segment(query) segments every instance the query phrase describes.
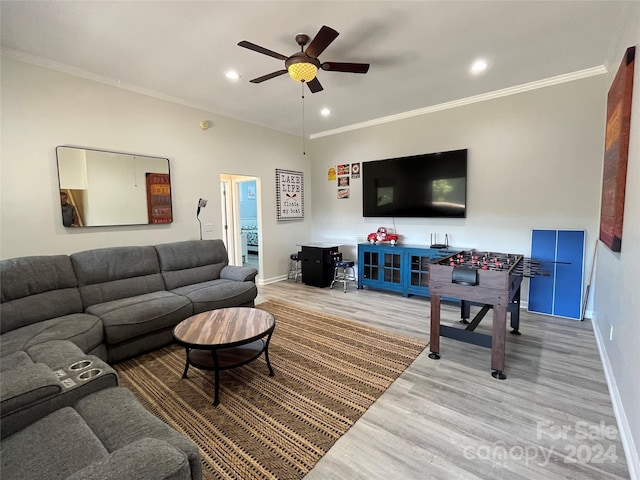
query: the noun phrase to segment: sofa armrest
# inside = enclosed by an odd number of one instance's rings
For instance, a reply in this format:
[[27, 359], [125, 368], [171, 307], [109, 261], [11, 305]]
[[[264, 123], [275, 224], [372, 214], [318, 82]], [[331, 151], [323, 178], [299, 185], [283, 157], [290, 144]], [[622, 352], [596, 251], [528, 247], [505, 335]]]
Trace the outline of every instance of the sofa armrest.
[[220, 278], [229, 280], [238, 281], [254, 281], [258, 271], [253, 267], [246, 267], [227, 265], [221, 270], [220, 274]]
[[106, 458], [96, 461], [71, 475], [66, 480], [111, 480], [134, 479], [138, 480], [187, 479], [192, 479], [192, 476], [187, 455], [162, 440], [151, 438], [142, 438], [115, 451]]
[[1, 412], [2, 418], [24, 406], [30, 405], [43, 399], [59, 394], [62, 390], [62, 385], [58, 377], [48, 366], [43, 363], [33, 363], [6, 370], [1, 373], [0, 392]]

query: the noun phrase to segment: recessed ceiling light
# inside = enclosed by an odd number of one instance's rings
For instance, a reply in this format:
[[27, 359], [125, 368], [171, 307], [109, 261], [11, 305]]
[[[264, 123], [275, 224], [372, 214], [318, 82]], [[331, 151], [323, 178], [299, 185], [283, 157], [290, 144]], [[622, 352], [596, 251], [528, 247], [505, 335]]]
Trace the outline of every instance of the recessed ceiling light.
[[476, 74], [482, 73], [483, 72], [488, 68], [488, 64], [485, 60], [481, 59], [478, 59], [472, 64], [471, 69], [471, 73]]
[[327, 117], [325, 116], [329, 116], [331, 113], [330, 109], [327, 108], [323, 108], [320, 112], [321, 115]]
[[227, 78], [231, 80], [238, 80], [240, 77], [240, 75], [236, 72], [232, 70], [228, 70], [230, 71], [225, 72], [226, 79]]

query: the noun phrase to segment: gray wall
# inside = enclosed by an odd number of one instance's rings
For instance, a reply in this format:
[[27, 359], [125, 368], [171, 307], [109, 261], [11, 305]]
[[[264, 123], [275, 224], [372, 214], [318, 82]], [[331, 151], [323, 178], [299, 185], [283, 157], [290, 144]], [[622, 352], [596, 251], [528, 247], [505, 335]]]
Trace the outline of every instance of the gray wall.
[[[0, 258], [33, 255], [68, 253], [93, 248], [120, 245], [144, 245], [199, 238], [196, 210], [198, 198], [206, 198], [210, 202], [200, 215], [203, 224], [212, 223], [213, 231], [203, 233], [203, 238], [222, 238], [220, 174], [248, 175], [258, 177], [258, 195], [263, 198], [258, 215], [262, 221], [265, 255], [261, 256], [259, 282], [286, 275], [290, 253], [297, 251], [296, 243], [309, 241], [311, 226], [309, 216], [303, 221], [277, 223], [275, 212], [275, 168], [302, 171], [309, 178], [309, 160], [300, 154], [299, 138], [234, 120], [8, 58], [2, 57], [2, 86], [1, 205]], [[125, 227], [96, 227], [66, 230], [61, 223], [55, 148], [60, 144], [170, 158], [174, 222], [170, 225]], [[203, 132], [199, 125], [202, 120], [210, 120], [212, 127]]]
[[[337, 199], [336, 183], [327, 180], [327, 169], [336, 163], [364, 162], [386, 158], [464, 148], [468, 149], [467, 219], [395, 219], [395, 226], [403, 244], [429, 245], [430, 233], [448, 234], [452, 246], [463, 249], [471, 248], [530, 255], [532, 229], [586, 229], [587, 252], [592, 251], [598, 236], [599, 202], [604, 134], [605, 75], [585, 79], [345, 133], [314, 140], [312, 144], [313, 238], [339, 241], [351, 247], [354, 256], [356, 236], [373, 232], [381, 225], [393, 227], [392, 219], [362, 218], [362, 182], [356, 179], [351, 182], [351, 198]], [[527, 281], [523, 289], [523, 301], [527, 301], [528, 285]], [[586, 272], [590, 266], [591, 256], [587, 255]]]

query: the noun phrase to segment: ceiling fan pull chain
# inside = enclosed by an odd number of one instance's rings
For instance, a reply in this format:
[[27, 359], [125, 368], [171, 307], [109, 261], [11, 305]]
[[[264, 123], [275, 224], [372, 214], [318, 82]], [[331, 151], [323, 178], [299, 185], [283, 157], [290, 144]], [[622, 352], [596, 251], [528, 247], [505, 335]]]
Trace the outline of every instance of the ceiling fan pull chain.
[[301, 85], [302, 91], [301, 89], [302, 99], [302, 151], [303, 155], [306, 155], [305, 146], [305, 132], [304, 123], [305, 119], [304, 98], [305, 100], [304, 89], [305, 83], [301, 81]]

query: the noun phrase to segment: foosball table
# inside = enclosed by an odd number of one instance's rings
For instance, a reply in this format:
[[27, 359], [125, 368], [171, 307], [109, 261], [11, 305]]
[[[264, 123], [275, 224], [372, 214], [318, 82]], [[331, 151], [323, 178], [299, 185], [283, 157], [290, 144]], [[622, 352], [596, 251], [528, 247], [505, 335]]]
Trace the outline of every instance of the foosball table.
[[[549, 274], [540, 268], [540, 262], [520, 255], [490, 252], [481, 252], [472, 250], [458, 252], [439, 260], [429, 267], [429, 287], [431, 298], [430, 359], [440, 359], [440, 335], [469, 343], [491, 348], [491, 361], [492, 377], [499, 379], [507, 379], [504, 373], [505, 365], [506, 320], [508, 311], [511, 315], [512, 334], [519, 335], [519, 323], [520, 289], [523, 278]], [[461, 321], [467, 327], [459, 328], [443, 325], [440, 321], [441, 297], [457, 298], [461, 300]], [[473, 331], [491, 308], [493, 311], [493, 322], [491, 335]], [[469, 322], [471, 305], [478, 305], [482, 307], [473, 320]]]

